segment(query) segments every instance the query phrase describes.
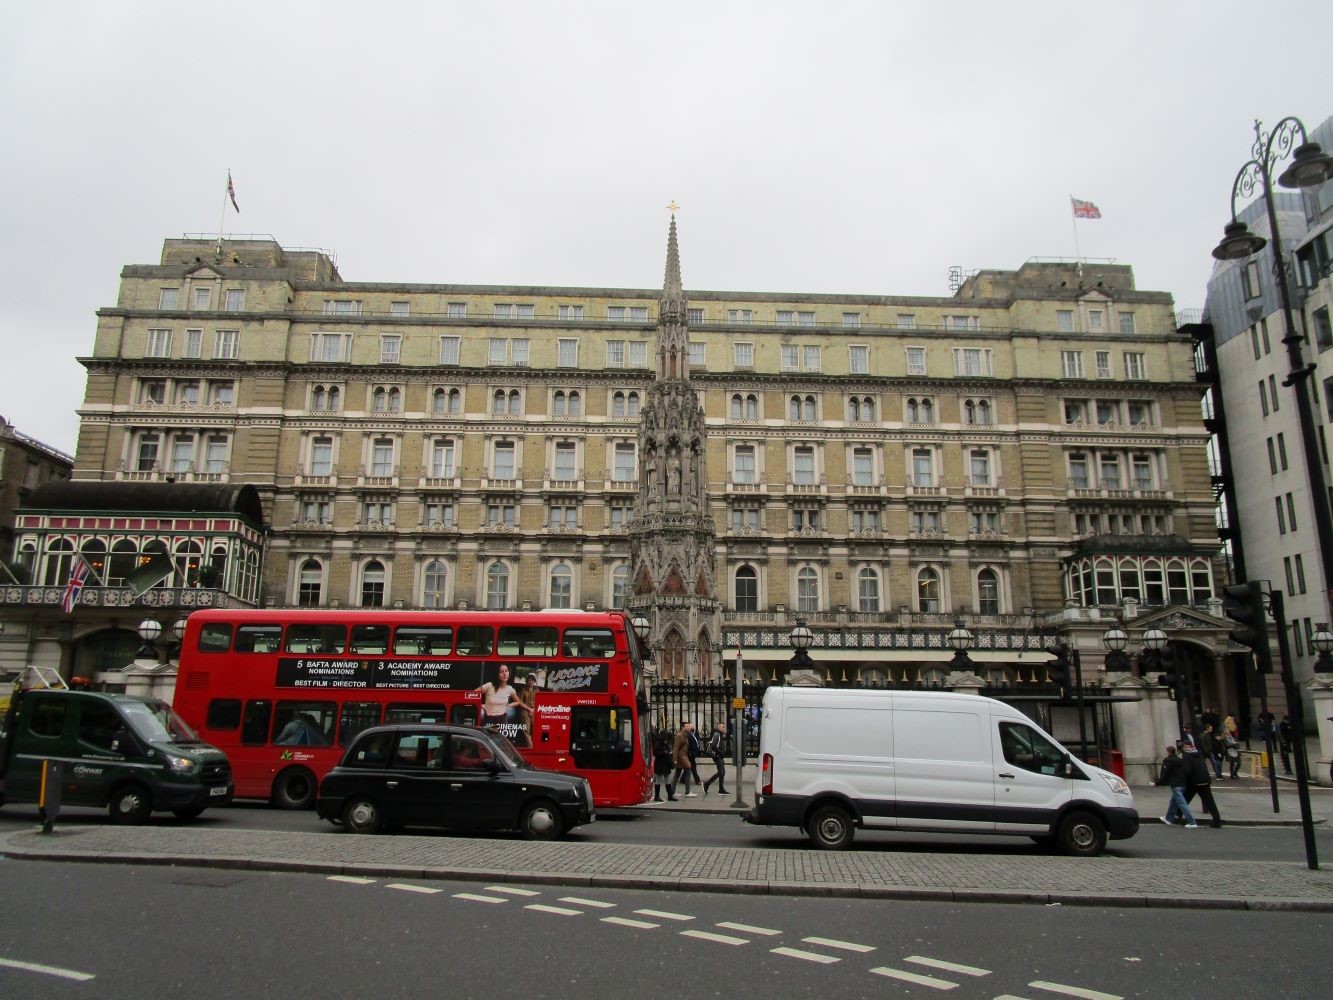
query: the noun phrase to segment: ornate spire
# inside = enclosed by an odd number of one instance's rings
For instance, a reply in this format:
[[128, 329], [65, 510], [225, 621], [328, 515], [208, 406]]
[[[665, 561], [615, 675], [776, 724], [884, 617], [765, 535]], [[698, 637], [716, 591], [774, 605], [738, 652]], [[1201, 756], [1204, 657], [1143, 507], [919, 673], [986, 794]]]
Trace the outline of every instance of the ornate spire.
[[657, 378], [662, 379], [688, 379], [688, 366], [687, 297], [682, 286], [675, 212], [679, 206], [672, 202], [667, 206], [671, 212], [664, 283], [659, 305], [657, 360]]
[[667, 259], [663, 290], [663, 298], [676, 298], [683, 299], [676, 225], [675, 209], [680, 207], [673, 202], [667, 206], [671, 211], [671, 217], [668, 240]]

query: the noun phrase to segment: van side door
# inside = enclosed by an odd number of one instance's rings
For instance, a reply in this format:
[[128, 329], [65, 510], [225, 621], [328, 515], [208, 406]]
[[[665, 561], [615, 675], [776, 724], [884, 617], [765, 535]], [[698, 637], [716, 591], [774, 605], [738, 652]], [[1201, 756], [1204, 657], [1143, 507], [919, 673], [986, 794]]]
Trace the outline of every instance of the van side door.
[[897, 777], [897, 828], [953, 832], [984, 833], [994, 831], [995, 791], [989, 738], [989, 714], [984, 707], [954, 702], [947, 698], [894, 699], [894, 755]]
[[1071, 799], [1071, 781], [1062, 775], [1067, 753], [1042, 732], [1024, 722], [998, 717], [994, 726], [996, 790], [996, 828], [998, 832], [1045, 834], [1062, 806]]
[[79, 760], [65, 764], [64, 801], [73, 804], [100, 806], [106, 804], [112, 782], [123, 774], [127, 756], [137, 750], [137, 745], [127, 723], [111, 703], [92, 696], [84, 696], [77, 699], [77, 719], [75, 725], [74, 754]]
[[40, 791], [42, 760], [47, 759], [63, 759], [67, 749], [66, 733], [73, 722], [68, 696], [32, 690], [23, 694], [17, 710], [5, 786], [5, 797], [14, 802], [37, 802]]

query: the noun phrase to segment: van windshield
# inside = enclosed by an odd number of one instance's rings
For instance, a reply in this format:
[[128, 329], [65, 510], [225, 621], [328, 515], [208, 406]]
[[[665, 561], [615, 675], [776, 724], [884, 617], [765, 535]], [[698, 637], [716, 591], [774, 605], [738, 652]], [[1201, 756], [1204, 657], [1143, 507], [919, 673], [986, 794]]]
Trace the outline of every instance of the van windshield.
[[156, 699], [145, 701], [121, 701], [118, 706], [136, 734], [149, 743], [195, 744], [203, 742], [167, 703]]

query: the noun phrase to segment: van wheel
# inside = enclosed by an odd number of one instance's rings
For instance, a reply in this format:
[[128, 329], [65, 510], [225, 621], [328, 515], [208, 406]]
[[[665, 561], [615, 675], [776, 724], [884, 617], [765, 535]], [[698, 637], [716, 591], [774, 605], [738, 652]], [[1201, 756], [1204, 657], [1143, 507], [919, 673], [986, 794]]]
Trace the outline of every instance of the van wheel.
[[375, 802], [366, 798], [356, 798], [347, 803], [342, 812], [342, 822], [345, 829], [352, 833], [369, 834], [378, 833], [382, 827], [383, 821], [381, 810]]
[[852, 842], [854, 835], [854, 827], [851, 817], [844, 808], [837, 806], [824, 806], [814, 810], [807, 823], [807, 834], [815, 847], [825, 850], [845, 850]]
[[1105, 847], [1107, 839], [1107, 832], [1103, 823], [1096, 815], [1085, 812], [1074, 812], [1065, 817], [1060, 824], [1057, 834], [1057, 843], [1063, 853], [1078, 856], [1095, 856], [1101, 854]]
[[273, 803], [281, 808], [293, 810], [310, 809], [314, 804], [318, 785], [312, 773], [305, 768], [295, 767], [282, 772], [275, 781], [273, 792]]
[[116, 790], [109, 803], [110, 816], [113, 821], [120, 824], [141, 824], [147, 821], [152, 811], [152, 800], [147, 790], [140, 785], [128, 785]]
[[542, 799], [527, 806], [524, 810], [520, 819], [520, 830], [528, 840], [556, 840], [563, 834], [563, 822], [559, 811], [553, 803]]

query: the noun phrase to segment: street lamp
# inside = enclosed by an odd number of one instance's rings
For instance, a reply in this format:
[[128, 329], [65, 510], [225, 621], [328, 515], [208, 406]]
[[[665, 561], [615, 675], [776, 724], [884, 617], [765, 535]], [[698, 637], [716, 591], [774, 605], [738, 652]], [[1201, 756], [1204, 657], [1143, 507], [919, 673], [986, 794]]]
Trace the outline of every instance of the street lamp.
[[973, 635], [965, 626], [964, 621], [960, 618], [956, 621], [954, 629], [947, 635], [947, 642], [955, 651], [954, 655], [950, 662], [950, 668], [955, 671], [970, 671], [973, 665], [967, 651], [972, 647], [974, 639]]
[[1105, 671], [1130, 671], [1130, 662], [1125, 650], [1129, 641], [1128, 635], [1119, 624], [1115, 623], [1103, 633], [1102, 642], [1107, 651], [1105, 666]]
[[1333, 658], [1329, 655], [1333, 650], [1333, 633], [1327, 623], [1319, 623], [1309, 641], [1318, 654], [1314, 667], [1315, 673], [1333, 673]]
[[1333, 586], [1333, 522], [1319, 448], [1309, 380], [1315, 369], [1305, 363], [1302, 338], [1294, 321], [1287, 268], [1273, 195], [1272, 170], [1279, 159], [1292, 155], [1292, 164], [1276, 180], [1284, 188], [1312, 188], [1333, 177], [1333, 158], [1325, 154], [1317, 144], [1309, 142], [1304, 125], [1295, 116], [1282, 119], [1266, 136], [1261, 122], [1256, 120], [1252, 158], [1243, 165], [1234, 180], [1231, 200], [1232, 220], [1224, 229], [1224, 238], [1211, 253], [1217, 260], [1241, 260], [1261, 251], [1268, 241], [1250, 231], [1236, 216], [1237, 196], [1251, 197], [1257, 188], [1262, 192], [1269, 223], [1276, 275], [1285, 326], [1283, 341], [1287, 346], [1290, 371], [1285, 384], [1291, 384], [1295, 395], [1322, 570], [1326, 586]]
[[148, 657], [161, 662], [160, 654], [156, 648], [157, 643], [163, 632], [163, 625], [154, 618], [146, 618], [139, 623], [137, 631], [142, 643], [137, 655], [141, 657]]
[[646, 656], [647, 652], [647, 641], [650, 633], [651, 627], [649, 620], [644, 615], [637, 615], [631, 619], [631, 626], [640, 644], [640, 656]]
[[808, 669], [814, 667], [814, 663], [807, 651], [813, 642], [814, 636], [804, 619], [798, 619], [789, 636], [789, 641], [794, 651], [791, 661], [791, 669]]

